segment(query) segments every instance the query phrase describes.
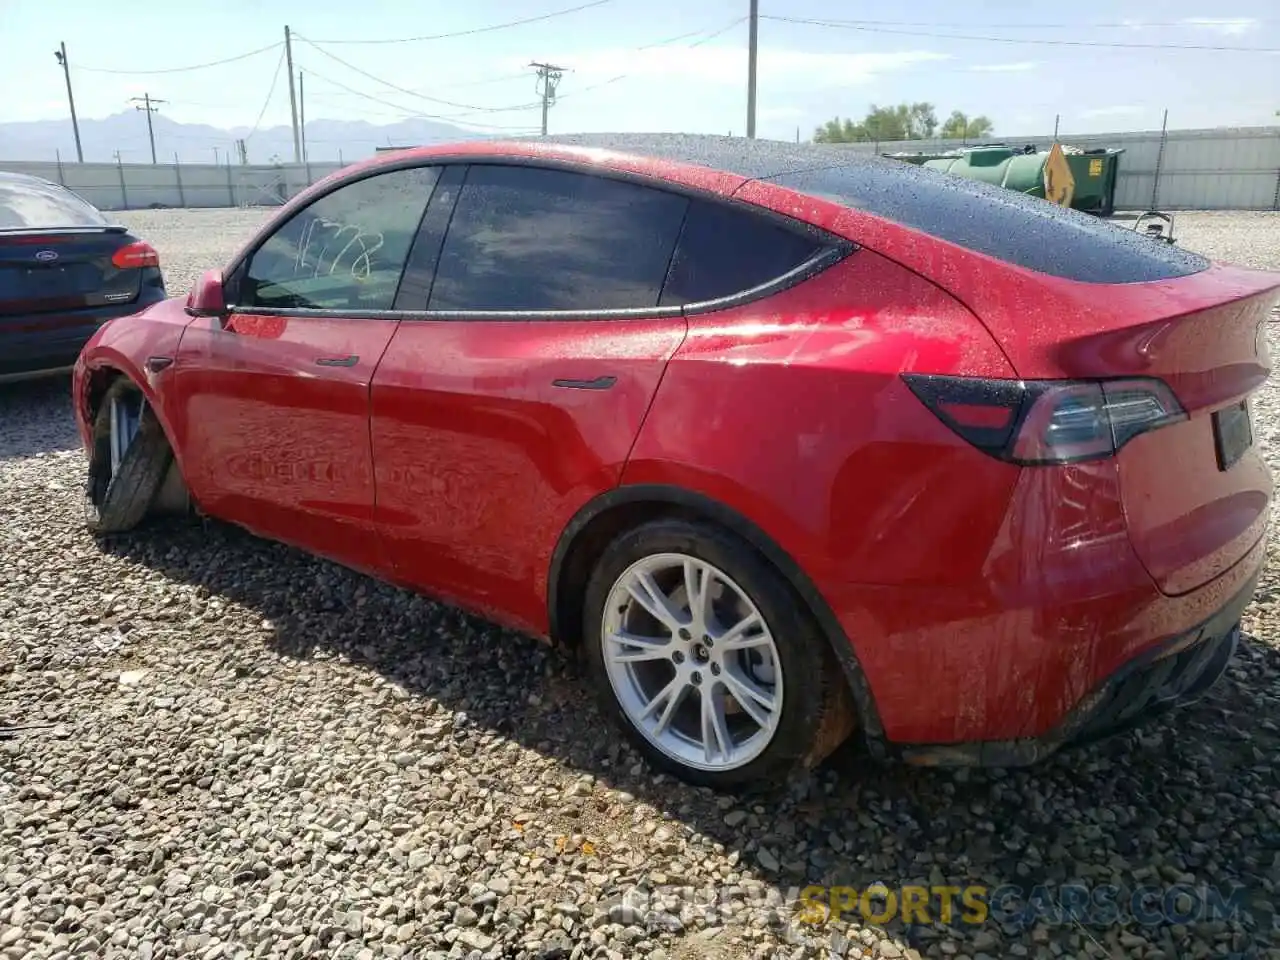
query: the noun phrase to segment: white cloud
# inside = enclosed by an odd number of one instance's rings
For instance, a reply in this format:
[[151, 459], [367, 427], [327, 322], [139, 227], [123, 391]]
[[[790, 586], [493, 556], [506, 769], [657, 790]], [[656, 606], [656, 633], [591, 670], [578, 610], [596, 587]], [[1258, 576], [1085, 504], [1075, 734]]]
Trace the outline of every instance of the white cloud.
[[1033, 70], [1039, 66], [1039, 62], [1033, 61], [1023, 61], [1017, 62], [975, 65], [968, 68], [972, 71], [979, 72], [1023, 72]]
[[[746, 52], [738, 47], [711, 47], [695, 48], [670, 46], [645, 49], [596, 49], [584, 52], [558, 54], [553, 60], [571, 67], [574, 75], [587, 83], [599, 82], [619, 75], [681, 78], [728, 85], [742, 85], [746, 76]], [[867, 82], [879, 74], [905, 69], [917, 64], [950, 59], [949, 55], [926, 51], [906, 51], [890, 53], [817, 53], [795, 50], [760, 48], [758, 71], [761, 81], [801, 80], [811, 86], [857, 84]]]
[[1253, 18], [1188, 18], [1181, 21], [1186, 25], [1215, 32], [1224, 35], [1242, 35], [1258, 27], [1259, 21]]
[[778, 107], [774, 108], [765, 108], [760, 111], [759, 115], [761, 120], [784, 120], [801, 118], [807, 115], [805, 110], [795, 107]]
[[1126, 115], [1138, 113], [1142, 112], [1143, 107], [1135, 105], [1115, 105], [1111, 106], [1088, 109], [1081, 112], [1081, 116], [1089, 118]]

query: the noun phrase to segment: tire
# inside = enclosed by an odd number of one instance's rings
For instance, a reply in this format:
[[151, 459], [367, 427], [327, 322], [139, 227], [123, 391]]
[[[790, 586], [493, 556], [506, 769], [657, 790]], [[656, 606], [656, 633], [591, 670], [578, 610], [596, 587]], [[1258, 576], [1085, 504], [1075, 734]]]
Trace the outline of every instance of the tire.
[[[157, 418], [136, 387], [128, 379], [120, 378], [109, 388], [100, 405], [94, 423], [94, 444], [91, 453], [85, 496], [86, 524], [92, 534], [101, 535], [125, 532], [135, 528], [146, 516], [164, 480], [172, 461], [172, 451]], [[112, 461], [113, 404], [127, 405], [137, 410], [137, 428], [114, 469]]]
[[[619, 535], [605, 550], [589, 580], [585, 596], [582, 656], [602, 709], [654, 767], [694, 785], [723, 789], [754, 783], [774, 785], [821, 762], [853, 729], [855, 712], [846, 680], [817, 622], [778, 571], [745, 542], [717, 526], [677, 519], [652, 521]], [[712, 597], [701, 638], [694, 635], [700, 622], [686, 598], [701, 594], [710, 582]], [[626, 586], [647, 583], [660, 589], [670, 606], [642, 603]], [[651, 640], [642, 644], [616, 642], [620, 631], [631, 640]], [[770, 709], [750, 691], [769, 696], [775, 708]], [[763, 626], [738, 630], [754, 616]], [[666, 625], [650, 612], [662, 608]], [[674, 623], [694, 628], [681, 635]], [[663, 699], [658, 691], [677, 690]]]

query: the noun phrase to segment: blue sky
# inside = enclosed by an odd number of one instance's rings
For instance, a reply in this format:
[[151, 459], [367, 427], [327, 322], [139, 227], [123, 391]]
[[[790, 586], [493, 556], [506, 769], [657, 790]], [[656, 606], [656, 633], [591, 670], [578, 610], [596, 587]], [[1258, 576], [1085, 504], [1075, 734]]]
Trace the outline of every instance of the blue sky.
[[[222, 66], [179, 73], [141, 74], [231, 57], [281, 40], [285, 23], [303, 38], [295, 42], [295, 66], [306, 72], [307, 117], [388, 122], [418, 112], [484, 130], [528, 131], [540, 120], [528, 61], [536, 58], [570, 66], [551, 114], [552, 132], [616, 130], [744, 133], [748, 0], [606, 0], [579, 12], [526, 25], [445, 39], [379, 44], [329, 42], [402, 38], [472, 29], [572, 7], [576, 0], [470, 0], [467, 4], [386, 0], [278, 0], [258, 5], [244, 0], [183, 0], [170, 4], [132, 0], [0, 0], [0, 88], [11, 93], [0, 104], [0, 122], [65, 117], [66, 95], [52, 50], [66, 41], [81, 117], [99, 117], [118, 112], [144, 90], [169, 102], [160, 109], [176, 120], [227, 126], [288, 124], [289, 106], [284, 72], [267, 98], [280, 56], [274, 49]], [[804, 0], [761, 0], [758, 135], [790, 139], [837, 114], [861, 116], [870, 103], [929, 100], [943, 117], [953, 109], [992, 116], [998, 135], [1049, 132], [1058, 113], [1065, 133], [1158, 128], [1164, 106], [1174, 128], [1275, 123], [1280, 103], [1280, 54], [1146, 49], [966, 40], [937, 34], [967, 34], [1016, 40], [1239, 46], [1280, 49], [1280, 9], [1273, 0], [1124, 0], [1079, 5], [1025, 0], [960, 6], [939, 0], [891, 4]], [[861, 21], [864, 29], [790, 22], [774, 18]]]

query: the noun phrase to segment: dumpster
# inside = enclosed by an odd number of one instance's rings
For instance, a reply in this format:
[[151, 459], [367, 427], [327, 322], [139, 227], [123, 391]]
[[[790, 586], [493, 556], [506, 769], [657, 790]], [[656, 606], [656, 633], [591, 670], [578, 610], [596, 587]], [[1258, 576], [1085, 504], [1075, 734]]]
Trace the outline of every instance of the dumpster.
[[[1050, 161], [1051, 151], [1038, 151], [1032, 146], [1018, 148], [1003, 144], [985, 144], [946, 152], [894, 153], [883, 156], [982, 181], [1044, 198], [1045, 170]], [[1072, 208], [1107, 217], [1113, 212], [1120, 148], [1102, 148], [1086, 150], [1064, 145], [1060, 148], [1075, 185], [1070, 204]]]
[[1110, 216], [1114, 211], [1116, 186], [1120, 154], [1124, 152], [1122, 148], [1099, 148], [1078, 152], [1066, 151], [1066, 158], [1075, 180], [1075, 193], [1072, 206], [1076, 209], [1102, 216]]

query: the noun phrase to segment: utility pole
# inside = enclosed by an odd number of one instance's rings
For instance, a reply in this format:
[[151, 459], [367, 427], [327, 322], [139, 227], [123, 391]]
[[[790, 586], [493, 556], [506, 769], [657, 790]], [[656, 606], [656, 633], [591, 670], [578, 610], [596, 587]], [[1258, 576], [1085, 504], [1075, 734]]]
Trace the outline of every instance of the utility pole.
[[305, 129], [305, 102], [303, 80], [303, 72], [299, 69], [298, 77], [299, 130], [300, 134], [302, 159], [304, 163], [307, 161], [307, 151]]
[[69, 61], [66, 54], [65, 42], [60, 42], [60, 50], [54, 51], [55, 57], [63, 69], [68, 98], [78, 162], [84, 163], [77, 117], [75, 108], [73, 90], [69, 70]]
[[157, 163], [156, 148], [152, 120], [152, 113], [157, 112], [158, 108], [154, 104], [168, 103], [167, 101], [150, 98], [148, 93], [144, 92], [143, 96], [131, 98], [131, 102], [140, 102], [145, 105], [135, 107], [135, 109], [145, 111], [147, 116], [147, 124], [153, 165]]
[[294, 147], [295, 163], [302, 163], [302, 158], [298, 121], [298, 107], [296, 94], [290, 30], [287, 24], [284, 29], [286, 58], [289, 77], [289, 88]]
[[754, 139], [756, 134], [756, 103], [759, 5], [758, 0], [750, 0], [749, 13], [748, 87], [747, 92], [747, 138]]
[[241, 165], [248, 165], [247, 147], [247, 143], [245, 139], [241, 138], [236, 140], [236, 145], [239, 158]]
[[542, 105], [541, 134], [546, 137], [548, 130], [548, 113], [550, 105], [554, 102], [558, 84], [564, 73], [568, 68], [540, 62], [533, 62], [528, 65], [536, 69], [538, 80], [538, 92], [541, 97]]
[[215, 165], [220, 165], [219, 149], [217, 146], [213, 146], [212, 149], [214, 153], [215, 157]]

